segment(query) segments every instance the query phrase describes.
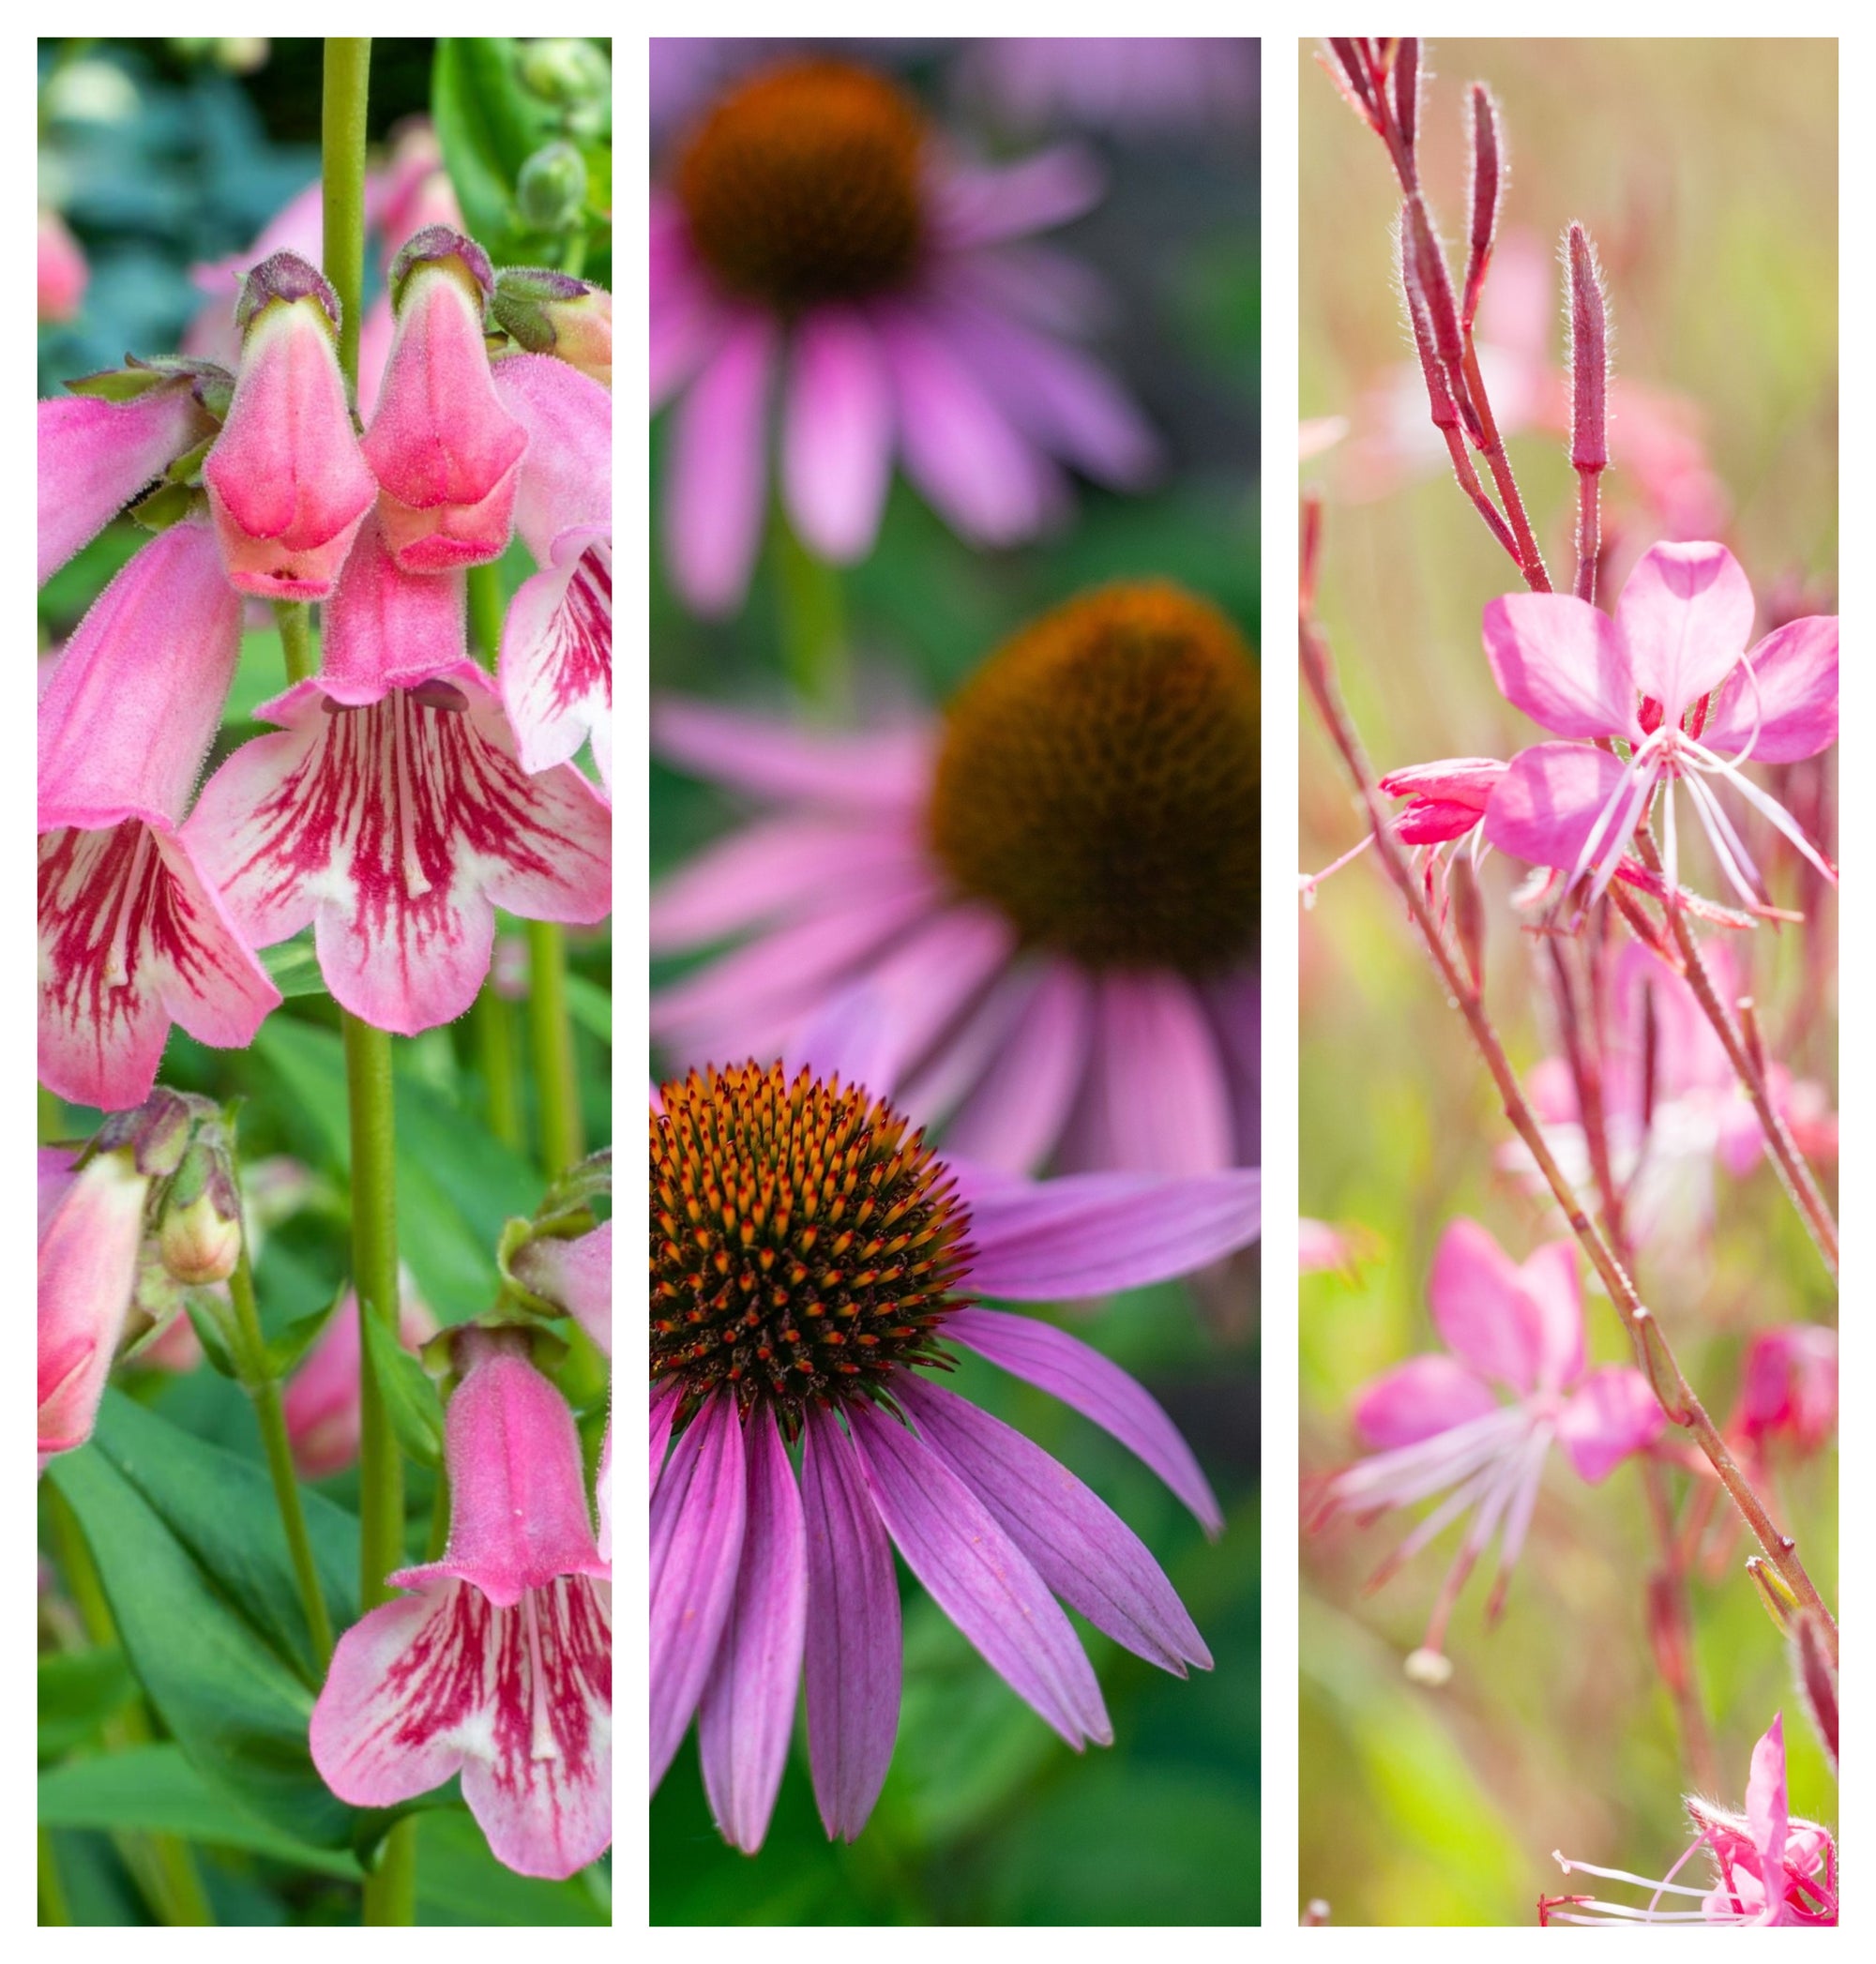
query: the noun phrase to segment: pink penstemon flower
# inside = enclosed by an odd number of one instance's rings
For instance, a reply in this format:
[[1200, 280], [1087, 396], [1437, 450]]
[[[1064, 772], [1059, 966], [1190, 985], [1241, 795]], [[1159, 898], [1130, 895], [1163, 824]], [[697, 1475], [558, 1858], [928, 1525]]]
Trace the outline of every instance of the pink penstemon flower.
[[[1731, 1812], [1692, 1795], [1685, 1803], [1697, 1833], [1691, 1844], [1659, 1881], [1557, 1855], [1566, 1876], [1581, 1873], [1652, 1892], [1644, 1907], [1580, 1894], [1539, 1898], [1541, 1924], [1700, 1924], [1712, 1926], [1822, 1927], [1838, 1926], [1838, 1865], [1835, 1840], [1824, 1827], [1790, 1816], [1781, 1714], [1754, 1746], [1744, 1813]], [[1675, 1881], [1687, 1863], [1705, 1851], [1713, 1877], [1704, 1886]], [[1663, 1908], [1669, 1897], [1687, 1907]]]
[[[359, 1307], [356, 1291], [348, 1290], [315, 1344], [282, 1388], [283, 1414], [296, 1472], [304, 1480], [325, 1479], [356, 1462], [360, 1437], [360, 1352]], [[437, 1333], [438, 1325], [428, 1307], [404, 1279], [399, 1312], [399, 1339], [404, 1348], [416, 1354]]]
[[[654, 1095], [652, 1122], [652, 1785], [658, 1784], [696, 1714], [705, 1789], [725, 1838], [752, 1852], [764, 1839], [805, 1673], [812, 1785], [829, 1837], [854, 1839], [870, 1816], [892, 1755], [900, 1702], [900, 1611], [894, 1547], [999, 1675], [1073, 1748], [1112, 1737], [1097, 1683], [1056, 1596], [1138, 1654], [1178, 1675], [1211, 1659], [1177, 1596], [1143, 1546], [1098, 1499], [1022, 1436], [930, 1380], [958, 1344], [1063, 1398], [1135, 1451], [1211, 1530], [1221, 1517], [1198, 1464], [1157, 1402], [1099, 1353], [1048, 1323], [973, 1306], [978, 1294], [1026, 1301], [1076, 1296], [1185, 1272], [1245, 1245], [1256, 1234], [1256, 1175], [1091, 1175], [1034, 1186], [938, 1161], [899, 1113], [841, 1068], [870, 1047], [851, 1017], [798, 1074], [782, 1065], [696, 1073]], [[801, 1442], [798, 1478], [784, 1442]]]
[[441, 1561], [395, 1572], [387, 1580], [405, 1594], [370, 1612], [341, 1638], [311, 1715], [310, 1741], [314, 1764], [334, 1792], [356, 1806], [393, 1806], [461, 1774], [462, 1795], [498, 1862], [522, 1874], [565, 1879], [598, 1857], [612, 1841], [610, 1567], [595, 1546], [573, 1417], [559, 1391], [530, 1364], [522, 1334], [471, 1329], [456, 1339], [461, 1379], [446, 1410], [446, 1446], [451, 1495], [450, 1537]]
[[1832, 615], [1790, 622], [1747, 652], [1753, 618], [1752, 593], [1734, 557], [1718, 544], [1657, 545], [1643, 556], [1625, 588], [1612, 619], [1570, 595], [1520, 593], [1495, 599], [1485, 612], [1484, 642], [1494, 678], [1509, 702], [1561, 736], [1626, 745], [1627, 756], [1578, 743], [1540, 744], [1519, 753], [1493, 793], [1486, 822], [1487, 839], [1521, 859], [1568, 869], [1568, 885], [1589, 873], [1592, 899], [1605, 889], [1658, 789], [1661, 796], [1664, 873], [1671, 889], [1678, 885], [1675, 788], [1684, 786], [1724, 876], [1750, 910], [1769, 904], [1763, 879], [1707, 778], [1723, 778], [1828, 880], [1836, 874], [1783, 808], [1739, 768], [1746, 762], [1782, 763], [1812, 755], [1835, 743], [1838, 732], [1838, 620]]
[[1424, 1683], [1443, 1683], [1451, 1670], [1444, 1651], [1445, 1624], [1461, 1587], [1496, 1535], [1500, 1553], [1487, 1616], [1496, 1617], [1527, 1534], [1551, 1446], [1559, 1443], [1580, 1477], [1594, 1484], [1659, 1435], [1666, 1418], [1642, 1374], [1629, 1367], [1586, 1367], [1577, 1246], [1568, 1240], [1544, 1245], [1520, 1266], [1478, 1223], [1460, 1218], [1441, 1237], [1429, 1284], [1429, 1304], [1448, 1352], [1417, 1356], [1365, 1386], [1354, 1399], [1354, 1428], [1375, 1452], [1327, 1481], [1318, 1520], [1338, 1513], [1370, 1514], [1445, 1495], [1378, 1570], [1369, 1586], [1380, 1586], [1457, 1518], [1473, 1517], [1436, 1599], [1422, 1646], [1409, 1660], [1410, 1672]]
[[665, 492], [665, 540], [674, 585], [697, 612], [730, 612], [743, 597], [764, 529], [773, 399], [780, 396], [780, 492], [792, 523], [811, 551], [842, 565], [865, 556], [877, 530], [896, 452], [918, 489], [967, 539], [999, 545], [1034, 534], [1061, 505], [1066, 489], [1057, 459], [1113, 485], [1136, 486], [1153, 470], [1156, 446], [1134, 409], [1109, 377], [1064, 338], [1087, 316], [1086, 275], [1046, 249], [1018, 241], [1079, 216], [1098, 198], [1099, 178], [1088, 156], [1063, 148], [998, 168], [967, 166], [950, 156], [914, 101], [897, 83], [841, 61], [786, 62], [741, 83], [694, 126], [651, 204], [651, 340], [653, 407], [677, 397]]

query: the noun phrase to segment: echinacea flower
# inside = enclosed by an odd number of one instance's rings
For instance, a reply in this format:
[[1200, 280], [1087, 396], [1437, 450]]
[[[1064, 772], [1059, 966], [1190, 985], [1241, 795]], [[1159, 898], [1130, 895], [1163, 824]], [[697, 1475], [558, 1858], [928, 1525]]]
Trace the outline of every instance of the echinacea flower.
[[1508, 701], [1560, 736], [1626, 745], [1626, 756], [1584, 743], [1544, 743], [1520, 752], [1492, 794], [1485, 826], [1489, 841], [1531, 863], [1567, 869], [1567, 884], [1590, 873], [1592, 899], [1606, 888], [1658, 788], [1662, 789], [1663, 861], [1669, 887], [1678, 885], [1675, 786], [1685, 787], [1723, 874], [1749, 909], [1769, 900], [1748, 851], [1706, 778], [1722, 777], [1833, 884], [1835, 872], [1783, 808], [1739, 768], [1748, 761], [1776, 763], [1809, 757], [1836, 743], [1838, 724], [1837, 616], [1811, 616], [1789, 623], [1747, 651], [1755, 613], [1751, 590], [1734, 557], [1719, 544], [1657, 544], [1643, 556], [1624, 588], [1613, 619], [1571, 595], [1518, 593], [1490, 602], [1484, 615], [1484, 643], [1494, 677]]
[[[1685, 1803], [1697, 1833], [1693, 1841], [1660, 1880], [1555, 1855], [1566, 1875], [1581, 1873], [1652, 1892], [1644, 1907], [1579, 1894], [1539, 1898], [1541, 1924], [1696, 1924], [1738, 1926], [1834, 1927], [1838, 1924], [1837, 1845], [1826, 1828], [1790, 1816], [1781, 1714], [1754, 1747], [1744, 1814], [1728, 1811], [1692, 1795]], [[1704, 1886], [1675, 1881], [1685, 1865], [1704, 1849], [1714, 1875]], [[1669, 1896], [1686, 1907], [1662, 1908]]]
[[1433, 1607], [1423, 1645], [1408, 1662], [1417, 1681], [1441, 1684], [1451, 1671], [1443, 1649], [1445, 1625], [1459, 1592], [1496, 1534], [1500, 1559], [1487, 1616], [1496, 1617], [1528, 1531], [1551, 1445], [1558, 1443], [1581, 1479], [1598, 1484], [1626, 1458], [1653, 1442], [1666, 1422], [1659, 1404], [1642, 1374], [1628, 1366], [1585, 1369], [1582, 1304], [1576, 1245], [1567, 1239], [1541, 1246], [1522, 1265], [1513, 1263], [1484, 1228], [1463, 1217], [1449, 1225], [1437, 1249], [1428, 1289], [1432, 1316], [1449, 1353], [1416, 1356], [1362, 1388], [1353, 1405], [1354, 1429], [1377, 1452], [1337, 1474], [1326, 1486], [1322, 1518], [1341, 1511], [1364, 1516], [1445, 1495], [1379, 1569], [1370, 1585], [1379, 1586], [1458, 1518], [1473, 1517]]
[[993, 36], [972, 42], [960, 62], [961, 84], [965, 96], [987, 102], [1002, 120], [1023, 130], [1071, 128], [1131, 137], [1188, 138], [1211, 130], [1254, 133], [1259, 107], [1259, 42], [1254, 38], [1224, 37], [1076, 36]]
[[1082, 310], [1083, 275], [1042, 248], [1017, 242], [1081, 215], [1099, 195], [1093, 161], [1066, 148], [1001, 167], [966, 166], [948, 155], [912, 98], [894, 82], [841, 61], [789, 61], [744, 81], [703, 116], [681, 147], [670, 182], [654, 191], [651, 215], [652, 395], [655, 408], [677, 395], [665, 489], [665, 538], [674, 585], [696, 611], [722, 614], [740, 603], [760, 542], [766, 502], [771, 416], [779, 397], [780, 493], [792, 523], [812, 552], [839, 564], [862, 558], [875, 536], [896, 451], [915, 486], [967, 539], [1002, 545], [1035, 533], [1064, 498], [1059, 461], [1123, 488], [1142, 482], [1156, 461], [1153, 441], [1117, 385], [1062, 337]]
[[656, 994], [653, 1036], [683, 1063], [729, 1054], [777, 1053], [831, 1001], [861, 983], [883, 1005], [888, 1063], [921, 1117], [946, 1121], [947, 1151], [1017, 1172], [1041, 1166], [1203, 1172], [1251, 1162], [1257, 1146], [1260, 712], [1257, 671], [1236, 630], [1210, 605], [1163, 582], [1106, 587], [1069, 602], [1016, 635], [963, 688], [942, 724], [833, 737], [712, 707], [667, 701], [654, 711], [654, 742], [666, 758], [779, 808], [663, 883], [652, 901], [652, 947], [662, 955], [736, 939], [744, 944]]
[[463, 1375], [446, 1411], [446, 1450], [450, 1484], [450, 1536], [442, 1561], [395, 1572], [387, 1581], [406, 1594], [371, 1611], [341, 1637], [310, 1718], [310, 1756], [330, 1790], [355, 1806], [394, 1806], [461, 1774], [462, 1796], [498, 1862], [522, 1874], [564, 1880], [599, 1856], [612, 1842], [610, 1567], [595, 1547], [573, 1416], [560, 1392], [529, 1363], [524, 1337], [473, 1329], [457, 1340]]
[[829, 1837], [855, 1838], [870, 1818], [892, 1756], [900, 1698], [900, 1606], [892, 1548], [1003, 1679], [1073, 1748], [1112, 1738], [1097, 1681], [1057, 1596], [1127, 1648], [1176, 1675], [1211, 1660], [1189, 1617], [1147, 1549], [1104, 1503], [1037, 1446], [926, 1375], [949, 1367], [951, 1346], [976, 1352], [1081, 1411], [1135, 1452], [1212, 1531], [1219, 1510], [1190, 1450], [1144, 1388], [1084, 1343], [1040, 1321], [975, 1307], [976, 1297], [1057, 1300], [1184, 1273], [1246, 1245], [1257, 1232], [1257, 1174], [1239, 1171], [1187, 1180], [1132, 1174], [1088, 1175], [1035, 1186], [944, 1163], [885, 1099], [840, 1067], [840, 1050], [865, 1044], [843, 1031], [795, 1076], [781, 1065], [695, 1072], [655, 1095], [651, 1129], [651, 1781], [657, 1788], [696, 1715], [705, 1790], [725, 1838], [752, 1852], [765, 1836], [805, 1672], [811, 1781]]

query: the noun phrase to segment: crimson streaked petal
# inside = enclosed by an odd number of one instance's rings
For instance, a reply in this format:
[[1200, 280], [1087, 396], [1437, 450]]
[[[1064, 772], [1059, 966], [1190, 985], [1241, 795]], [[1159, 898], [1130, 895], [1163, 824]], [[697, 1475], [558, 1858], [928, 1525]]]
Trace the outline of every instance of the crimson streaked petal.
[[555, 538], [550, 564], [521, 585], [511, 603], [503, 627], [499, 675], [502, 697], [516, 735], [522, 767], [534, 774], [569, 761], [590, 734], [603, 780], [610, 786], [613, 627], [612, 547], [609, 530], [567, 530]]

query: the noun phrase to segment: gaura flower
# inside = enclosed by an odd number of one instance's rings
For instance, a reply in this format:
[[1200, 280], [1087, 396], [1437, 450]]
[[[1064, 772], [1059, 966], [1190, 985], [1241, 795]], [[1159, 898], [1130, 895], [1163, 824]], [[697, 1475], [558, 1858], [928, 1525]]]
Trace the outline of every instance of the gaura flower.
[[522, 355], [504, 358], [493, 369], [496, 396], [528, 435], [515, 506], [515, 523], [539, 570], [519, 587], [504, 622], [498, 675], [503, 700], [516, 733], [523, 767], [534, 773], [568, 762], [590, 736], [600, 778], [610, 790], [612, 693], [612, 400], [606, 389], [554, 355]]
[[[361, 1344], [356, 1291], [348, 1291], [310, 1352], [283, 1387], [282, 1406], [295, 1469], [303, 1479], [324, 1479], [352, 1464], [358, 1457], [360, 1439], [360, 1367]], [[405, 1278], [401, 1292], [399, 1334], [402, 1347], [416, 1354], [437, 1332], [436, 1319]]]
[[433, 227], [406, 242], [391, 272], [397, 325], [379, 397], [362, 443], [365, 455], [381, 489], [380, 514], [391, 554], [404, 572], [430, 574], [499, 558], [508, 541], [525, 431], [505, 409], [494, 390], [483, 329], [483, 310], [493, 278], [486, 254], [473, 241], [445, 227]]
[[1064, 496], [1057, 459], [1112, 485], [1135, 486], [1154, 468], [1155, 445], [1132, 406], [1106, 373], [1061, 338], [1086, 308], [1083, 275], [1044, 249], [1015, 242], [1082, 215], [1098, 197], [1097, 174], [1083, 154], [1059, 149], [1002, 168], [966, 167], [946, 155], [912, 98], [889, 80], [840, 61], [790, 61], [739, 83], [694, 127], [651, 211], [651, 351], [654, 408], [683, 392], [672, 431], [663, 524], [673, 580], [687, 603], [703, 613], [727, 613], [739, 604], [762, 538], [772, 398], [780, 393], [780, 491], [792, 523], [813, 552], [844, 565], [871, 549], [896, 450], [915, 486], [967, 539], [1002, 545], [1036, 532]]
[[1369, 1587], [1378, 1587], [1458, 1518], [1474, 1516], [1432, 1609], [1423, 1645], [1409, 1660], [1409, 1673], [1422, 1683], [1443, 1683], [1452, 1669], [1443, 1651], [1445, 1625], [1458, 1594], [1496, 1534], [1499, 1565], [1487, 1613], [1496, 1618], [1528, 1531], [1551, 1445], [1558, 1442], [1580, 1477], [1598, 1484], [1626, 1458], [1653, 1442], [1666, 1420], [1643, 1375], [1628, 1366], [1585, 1369], [1582, 1305], [1575, 1243], [1566, 1239], [1542, 1246], [1521, 1265], [1514, 1264], [1478, 1223], [1460, 1218], [1448, 1227], [1436, 1252], [1428, 1292], [1434, 1322], [1451, 1354], [1430, 1353], [1410, 1360], [1364, 1387], [1354, 1401], [1354, 1428], [1377, 1452], [1332, 1477], [1325, 1489], [1319, 1522], [1340, 1511], [1368, 1515], [1445, 1495], [1378, 1570]]
[[705, 1791], [726, 1839], [750, 1852], [764, 1839], [805, 1669], [811, 1780], [829, 1837], [855, 1839], [870, 1815], [891, 1760], [900, 1703], [900, 1634], [892, 1547], [991, 1666], [1073, 1748], [1112, 1738], [1097, 1685], [1057, 1595], [1126, 1647], [1176, 1675], [1212, 1661], [1195, 1627], [1148, 1550], [1104, 1503], [1038, 1447], [926, 1375], [950, 1367], [952, 1345], [977, 1352], [1101, 1424], [1158, 1474], [1211, 1532], [1222, 1518], [1198, 1463], [1157, 1403], [1092, 1348], [1042, 1322], [975, 1307], [978, 1296], [1050, 1301], [1182, 1274], [1248, 1244], [1257, 1232], [1257, 1174], [1242, 1171], [1185, 1180], [1135, 1174], [1087, 1175], [1035, 1186], [944, 1163], [893, 1107], [839, 1066], [846, 1032], [794, 1077], [783, 1065], [697, 1072], [655, 1095], [651, 1129], [651, 1777], [657, 1788], [696, 1714]]
[[355, 431], [335, 343], [340, 305], [327, 280], [308, 262], [283, 250], [257, 266], [246, 277], [236, 318], [243, 334], [241, 363], [226, 419], [202, 472], [229, 578], [237, 590], [265, 598], [300, 601], [324, 597], [331, 591], [378, 490]]
[[116, 1110], [140, 1104], [149, 1094], [173, 1020], [210, 1046], [243, 1048], [280, 997], [224, 904], [214, 877], [178, 829], [189, 792], [217, 729], [238, 652], [239, 601], [223, 578], [214, 536], [205, 525], [185, 521], [147, 543], [98, 598], [69, 642], [38, 706], [38, 904], [39, 1079], [64, 1099]]
[[1743, 1367], [1738, 1404], [1732, 1427], [1761, 1454], [1780, 1441], [1801, 1455], [1815, 1452], [1826, 1443], [1837, 1428], [1838, 1409], [1838, 1334], [1826, 1325], [1798, 1324], [1760, 1332], [1750, 1340]]
[[[1754, 1747], [1744, 1814], [1733, 1813], [1692, 1795], [1685, 1803], [1698, 1834], [1661, 1881], [1555, 1855], [1566, 1875], [1581, 1873], [1653, 1892], [1644, 1907], [1575, 1895], [1539, 1897], [1540, 1924], [1700, 1924], [1742, 1926], [1836, 1926], [1838, 1921], [1837, 1850], [1827, 1829], [1790, 1816], [1781, 1714]], [[1714, 1875], [1705, 1887], [1676, 1882], [1673, 1878], [1704, 1848]], [[1663, 1909], [1663, 1898], [1672, 1896], [1688, 1907]]]
[[1495, 679], [1510, 703], [1562, 737], [1611, 739], [1627, 747], [1626, 757], [1581, 743], [1540, 744], [1519, 753], [1491, 796], [1485, 835], [1492, 844], [1535, 864], [1568, 869], [1568, 884], [1592, 873], [1591, 899], [1604, 891], [1658, 787], [1663, 789], [1663, 860], [1669, 886], [1678, 884], [1674, 788], [1684, 785], [1725, 877], [1749, 909], [1768, 905], [1763, 881], [1706, 778], [1723, 777], [1829, 881], [1836, 873], [1784, 809], [1738, 768], [1744, 762], [1787, 763], [1813, 755], [1836, 742], [1838, 732], [1838, 620], [1814, 615], [1787, 624], [1747, 651], [1754, 612], [1751, 589], [1732, 554], [1717, 544], [1657, 545], [1643, 556], [1624, 589], [1613, 620], [1573, 596], [1519, 593], [1493, 600], [1484, 613], [1484, 642]]
[[340, 1639], [310, 1719], [310, 1756], [331, 1790], [355, 1806], [392, 1806], [461, 1774], [462, 1796], [498, 1861], [518, 1873], [563, 1880], [598, 1857], [612, 1841], [610, 1570], [594, 1544], [573, 1416], [558, 1391], [528, 1363], [524, 1338], [473, 1329], [458, 1341], [466, 1370], [446, 1411], [446, 1447], [451, 1492], [450, 1539], [441, 1562], [394, 1572], [387, 1581], [409, 1593], [371, 1611]]
[[1257, 1145], [1260, 709], [1257, 672], [1242, 640], [1216, 609], [1168, 584], [1111, 586], [1072, 601], [1018, 634], [968, 682], [942, 724], [852, 737], [813, 736], [720, 709], [668, 702], [654, 710], [655, 743], [666, 757], [779, 808], [664, 883], [652, 900], [652, 949], [667, 955], [739, 936], [745, 944], [656, 993], [652, 1034], [683, 1062], [728, 1054], [781, 1053], [822, 1006], [861, 981], [884, 1006], [885, 1060], [920, 1116], [946, 1121], [947, 1150], [994, 1167], [1210, 1171], [1252, 1160]]

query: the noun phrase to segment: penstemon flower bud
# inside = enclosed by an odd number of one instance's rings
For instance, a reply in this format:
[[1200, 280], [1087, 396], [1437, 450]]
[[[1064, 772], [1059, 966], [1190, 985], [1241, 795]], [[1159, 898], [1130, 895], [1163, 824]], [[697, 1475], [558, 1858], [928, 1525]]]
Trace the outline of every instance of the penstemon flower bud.
[[555, 234], [567, 232], [578, 222], [585, 201], [587, 177], [585, 162], [576, 146], [558, 141], [544, 146], [524, 159], [517, 179], [517, 201], [523, 222], [532, 230]]
[[519, 347], [529, 353], [552, 355], [610, 388], [613, 355], [613, 302], [611, 294], [588, 282], [548, 269], [505, 268], [496, 274], [490, 310]]
[[163, 1266], [175, 1282], [199, 1286], [225, 1280], [233, 1274], [240, 1255], [242, 1235], [239, 1203], [225, 1131], [218, 1125], [204, 1126], [188, 1150], [161, 1199], [157, 1237]]

